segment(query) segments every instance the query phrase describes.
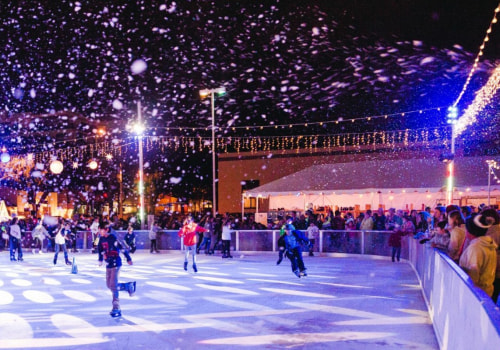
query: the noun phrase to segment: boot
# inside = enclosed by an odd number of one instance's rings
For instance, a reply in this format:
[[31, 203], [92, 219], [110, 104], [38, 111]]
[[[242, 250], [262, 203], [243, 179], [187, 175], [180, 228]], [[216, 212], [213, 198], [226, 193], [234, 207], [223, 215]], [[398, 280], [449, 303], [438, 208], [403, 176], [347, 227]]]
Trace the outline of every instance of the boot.
[[57, 263], [57, 256], [55, 256], [53, 260], [53, 264], [56, 265]]
[[196, 264], [193, 264], [193, 269], [196, 274], [197, 270], [198, 272]]
[[184, 270], [187, 271], [187, 268], [188, 262], [184, 262]]
[[136, 288], [136, 281], [132, 282], [128, 282], [127, 285], [127, 290], [129, 294], [130, 298], [131, 297], [135, 294]]
[[112, 309], [110, 313], [111, 317], [115, 318], [116, 317], [121, 317], [121, 310], [119, 309]]

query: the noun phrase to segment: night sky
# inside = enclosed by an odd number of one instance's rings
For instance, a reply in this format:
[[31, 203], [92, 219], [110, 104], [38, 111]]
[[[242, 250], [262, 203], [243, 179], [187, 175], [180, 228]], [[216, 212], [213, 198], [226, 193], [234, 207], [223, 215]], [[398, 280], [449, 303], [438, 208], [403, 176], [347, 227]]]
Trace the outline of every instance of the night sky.
[[[369, 116], [430, 109], [429, 113], [413, 114], [380, 122], [350, 124], [342, 123], [319, 129], [285, 131], [297, 134], [331, 134], [340, 132], [425, 127], [431, 123], [444, 124], [444, 113], [434, 108], [452, 105], [462, 88], [492, 18], [497, 1], [408, 0], [236, 1], [73, 1], [3, 1], [0, 5], [0, 108], [4, 119], [23, 118], [23, 113], [46, 114], [64, 111], [80, 114], [94, 123], [108, 124], [111, 133], [121, 134], [126, 123], [136, 118], [136, 101], [142, 102], [149, 135], [166, 135], [166, 128], [210, 126], [210, 105], [199, 98], [199, 89], [224, 86], [229, 93], [217, 101], [217, 124], [225, 135], [246, 135], [245, 128], [232, 131], [229, 127], [252, 127], [293, 123], [358, 119]], [[479, 88], [485, 83], [500, 54], [500, 29], [494, 26], [478, 71], [458, 108], [465, 108]], [[33, 130], [9, 130], [2, 143], [12, 142], [12, 136], [25, 136]], [[180, 171], [169, 170], [170, 175], [181, 178], [191, 160], [182, 157]], [[204, 131], [177, 131], [171, 133], [196, 135]], [[189, 164], [190, 171], [205, 172], [196, 164]], [[209, 168], [206, 160], [201, 160], [203, 170]]]

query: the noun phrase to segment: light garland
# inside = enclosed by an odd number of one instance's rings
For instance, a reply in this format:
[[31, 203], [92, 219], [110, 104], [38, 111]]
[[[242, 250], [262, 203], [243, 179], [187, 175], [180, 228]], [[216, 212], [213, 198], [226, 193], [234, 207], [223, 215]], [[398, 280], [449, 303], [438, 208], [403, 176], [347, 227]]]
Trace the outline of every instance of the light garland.
[[471, 105], [467, 108], [462, 116], [458, 119], [454, 129], [454, 136], [456, 137], [460, 135], [467, 127], [471, 125], [475, 122], [480, 111], [484, 109], [489, 103], [492, 98], [500, 87], [500, 65], [496, 67], [493, 73], [488, 80], [485, 86], [477, 93], [475, 98]]
[[496, 180], [497, 184], [500, 184], [500, 180], [499, 177], [495, 172], [495, 170], [500, 170], [500, 165], [497, 161], [491, 160], [487, 160], [486, 162], [488, 163], [489, 169], [490, 171], [491, 169], [491, 174], [489, 174], [489, 176], [493, 175], [493, 179]]
[[[220, 152], [226, 153], [235, 152], [249, 152], [253, 153], [262, 151], [266, 152], [292, 150], [299, 152], [303, 150], [311, 152], [321, 149], [328, 151], [339, 149], [345, 150], [348, 146], [356, 148], [370, 146], [375, 148], [379, 146], [392, 147], [398, 146], [407, 147], [411, 144], [419, 144], [426, 147], [440, 143], [444, 146], [448, 145], [451, 133], [450, 129], [435, 128], [431, 129], [424, 128], [422, 129], [413, 129], [359, 133], [351, 133], [327, 135], [270, 136], [232, 137], [217, 137], [216, 142], [216, 149]], [[191, 137], [179, 136], [145, 136], [146, 144], [146, 151], [160, 149], [163, 153], [168, 147], [175, 150], [182, 150], [186, 153], [193, 149], [201, 151], [211, 149], [211, 138], [196, 136]]]
[[496, 16], [500, 10], [500, 2], [499, 5], [495, 8], [493, 17], [487, 30], [485, 36], [481, 45], [477, 56], [471, 69], [464, 85], [458, 97], [454, 103], [452, 107], [456, 107], [464, 94], [471, 80], [473, 75], [477, 69], [480, 58], [483, 54], [486, 44], [489, 40], [489, 36], [492, 31], [492, 26], [498, 21]]
[[[402, 117], [414, 114], [421, 114], [425, 112], [437, 110], [438, 111], [447, 107], [440, 106], [442, 107], [435, 107], [431, 108], [407, 111], [389, 114], [377, 115], [353, 118], [347, 118], [341, 117], [336, 120], [323, 121], [317, 122], [289, 123], [285, 124], [271, 124], [252, 126], [231, 126], [229, 127], [215, 126], [215, 130], [218, 131], [230, 130], [234, 131], [243, 129], [248, 131], [252, 130], [275, 129], [290, 129], [296, 127], [307, 127], [315, 125], [320, 126], [331, 124], [364, 122], [379, 119], [387, 119], [393, 117]], [[146, 128], [154, 130], [163, 129], [168, 132], [173, 131], [184, 131], [189, 130], [194, 132], [199, 131], [210, 131], [212, 126], [194, 127], [165, 127], [151, 126]]]

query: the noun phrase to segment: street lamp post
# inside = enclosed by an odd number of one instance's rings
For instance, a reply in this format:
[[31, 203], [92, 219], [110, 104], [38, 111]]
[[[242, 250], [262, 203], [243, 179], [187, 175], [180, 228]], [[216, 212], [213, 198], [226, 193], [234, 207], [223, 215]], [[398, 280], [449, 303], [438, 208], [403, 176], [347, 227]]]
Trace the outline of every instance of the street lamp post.
[[454, 175], [454, 160], [455, 152], [456, 132], [455, 128], [458, 117], [458, 110], [456, 106], [452, 106], [448, 108], [447, 123], [451, 124], [452, 128], [451, 145], [451, 150], [450, 159], [448, 165], [448, 173], [447, 196], [447, 204], [453, 204]]
[[141, 230], [144, 230], [144, 214], [145, 210], [144, 195], [144, 181], [143, 150], [143, 134], [145, 129], [142, 123], [141, 104], [139, 101], [137, 105], [138, 110], [138, 114], [137, 123], [133, 127], [136, 134], [138, 138], [138, 146], [139, 168], [139, 180], [138, 189], [140, 200], [139, 216], [140, 222], [140, 226]]
[[211, 98], [211, 114], [212, 122], [211, 120], [212, 156], [212, 188], [213, 192], [212, 211], [213, 217], [217, 216], [216, 215], [216, 195], [217, 197], [216, 188], [216, 158], [215, 135], [215, 94], [220, 95], [218, 96], [224, 95], [226, 91], [224, 87], [220, 87], [215, 89], [204, 89], [199, 91], [201, 99], [206, 98], [209, 94]]
[[491, 190], [491, 176], [492, 170], [494, 163], [495, 162], [491, 160], [487, 160], [488, 168], [488, 207], [490, 206]]

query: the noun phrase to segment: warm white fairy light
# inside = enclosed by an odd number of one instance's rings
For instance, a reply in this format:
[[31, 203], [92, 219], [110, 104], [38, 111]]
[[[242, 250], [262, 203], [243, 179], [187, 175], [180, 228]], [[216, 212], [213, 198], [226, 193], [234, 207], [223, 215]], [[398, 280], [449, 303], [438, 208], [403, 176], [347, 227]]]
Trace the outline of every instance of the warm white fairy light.
[[497, 23], [497, 15], [500, 10], [500, 4], [495, 8], [493, 17], [487, 30], [486, 34], [480, 47], [472, 68], [460, 93], [453, 105], [455, 108], [459, 102], [464, 94], [478, 66], [479, 60], [483, 54], [486, 44], [489, 40], [489, 36], [492, 31], [493, 24]]
[[494, 71], [487, 83], [481, 90], [477, 93], [475, 98], [471, 105], [467, 108], [462, 116], [458, 120], [455, 126], [454, 131], [455, 137], [461, 134], [468, 126], [473, 124], [476, 120], [476, 118], [480, 111], [484, 109], [489, 103], [492, 98], [500, 87], [500, 64]]

